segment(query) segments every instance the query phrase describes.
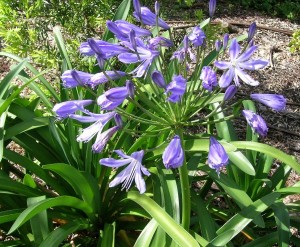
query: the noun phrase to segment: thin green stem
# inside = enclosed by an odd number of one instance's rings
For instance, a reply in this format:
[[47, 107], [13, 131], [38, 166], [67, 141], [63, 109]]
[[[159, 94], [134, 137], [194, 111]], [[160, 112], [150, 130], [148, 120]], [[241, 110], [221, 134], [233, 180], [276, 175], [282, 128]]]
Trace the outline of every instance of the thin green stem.
[[[182, 227], [188, 231], [189, 231], [190, 221], [191, 206], [190, 193], [190, 187], [188, 173], [187, 165], [186, 160], [184, 154], [184, 160], [183, 164], [179, 169], [180, 178], [182, 206], [182, 214], [181, 223]], [[180, 137], [183, 149], [184, 151], [183, 140], [183, 134], [182, 129], [181, 129], [177, 131], [177, 133]]]

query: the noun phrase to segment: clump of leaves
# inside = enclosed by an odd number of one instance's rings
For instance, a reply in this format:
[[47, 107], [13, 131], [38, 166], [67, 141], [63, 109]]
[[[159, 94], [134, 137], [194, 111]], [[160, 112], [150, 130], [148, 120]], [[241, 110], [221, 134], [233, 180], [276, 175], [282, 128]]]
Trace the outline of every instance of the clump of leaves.
[[289, 44], [291, 52], [297, 53], [296, 52], [300, 53], [300, 30], [298, 30], [294, 32], [293, 35], [291, 42]]
[[117, 0], [93, 0], [89, 1], [85, 0], [79, 2], [72, 0], [62, 1], [52, 0], [47, 2], [42, 0], [34, 1], [30, 0], [10, 1], [0, 0], [0, 36], [3, 41], [4, 51], [18, 55], [22, 57], [30, 57], [34, 63], [46, 68], [57, 68], [60, 63], [58, 53], [53, 41], [52, 31], [54, 26], [61, 26], [65, 37], [65, 41], [70, 55], [71, 61], [80, 64], [80, 57], [77, 52], [78, 44], [74, 45], [74, 40], [79, 40], [83, 41], [89, 37], [99, 35], [105, 23], [103, 20], [112, 18]]

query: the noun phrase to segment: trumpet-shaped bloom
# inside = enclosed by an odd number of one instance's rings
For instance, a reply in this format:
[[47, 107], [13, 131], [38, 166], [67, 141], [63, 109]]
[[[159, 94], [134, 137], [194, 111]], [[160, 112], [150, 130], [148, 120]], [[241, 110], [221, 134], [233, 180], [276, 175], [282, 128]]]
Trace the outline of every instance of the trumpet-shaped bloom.
[[[146, 25], [153, 26], [157, 25], [156, 24], [156, 16], [149, 8], [145, 7], [141, 7], [140, 10], [140, 12], [136, 10], [133, 12], [133, 16], [137, 19], [136, 20]], [[167, 23], [162, 20], [161, 18], [158, 18], [158, 26], [162, 27], [164, 29], [170, 29], [170, 28]]]
[[75, 70], [67, 70], [62, 74], [61, 78], [63, 82], [63, 86], [66, 88], [73, 88], [77, 86], [84, 86], [89, 84], [90, 80], [93, 75], [89, 73], [84, 72]]
[[174, 43], [170, 40], [164, 37], [158, 36], [159, 37], [155, 37], [149, 40], [149, 48], [154, 49], [156, 49], [160, 47], [161, 46], [166, 47], [170, 47], [174, 46]]
[[118, 160], [111, 158], [105, 158], [100, 160], [100, 164], [104, 165], [109, 167], [116, 168], [127, 165], [128, 166], [124, 169], [110, 182], [109, 187], [114, 187], [122, 183], [122, 190], [125, 189], [128, 191], [132, 184], [134, 179], [137, 187], [140, 193], [143, 194], [146, 190], [146, 185], [142, 175], [150, 176], [150, 172], [142, 165], [142, 161], [144, 154], [143, 150], [137, 152], [133, 152], [130, 156], [125, 154], [120, 150], [114, 150], [122, 159]]
[[214, 63], [216, 67], [222, 70], [226, 70], [221, 77], [219, 81], [220, 87], [224, 88], [230, 85], [233, 79], [235, 83], [238, 87], [240, 84], [239, 80], [240, 78], [243, 82], [252, 86], [256, 86], [260, 83], [254, 79], [244, 72], [244, 70], [253, 70], [260, 69], [266, 66], [269, 63], [265, 60], [259, 59], [250, 59], [253, 54], [257, 49], [257, 46], [253, 46], [248, 48], [244, 53], [240, 54], [241, 50], [240, 46], [235, 38], [233, 40], [229, 48], [230, 62], [224, 61], [217, 61]]
[[77, 115], [75, 114], [70, 115], [70, 118], [74, 119], [80, 122], [87, 123], [92, 123], [93, 121], [93, 124], [86, 128], [82, 130], [81, 134], [77, 136], [77, 141], [86, 142], [90, 141], [95, 135], [99, 135], [101, 134], [104, 127], [116, 114], [115, 112], [109, 112], [107, 113], [101, 114], [87, 113], [88, 116]]
[[177, 168], [183, 165], [184, 157], [184, 152], [181, 145], [181, 141], [179, 136], [177, 135], [176, 134], [165, 150], [162, 156], [163, 162], [166, 168], [168, 169], [173, 168]]
[[122, 71], [104, 71], [106, 72], [101, 72], [93, 75], [88, 83], [92, 88], [95, 88], [97, 85], [105, 83], [109, 81], [110, 80], [115, 80], [119, 79], [124, 76], [126, 75], [126, 73]]
[[72, 114], [77, 111], [84, 111], [84, 112], [88, 111], [83, 108], [93, 102], [93, 100], [71, 100], [69, 101], [63, 102], [56, 104], [53, 108], [53, 110], [56, 114], [59, 119], [63, 119], [64, 118], [69, 117], [70, 114]]
[[118, 58], [120, 61], [126, 64], [141, 62], [140, 64], [137, 68], [130, 72], [130, 73], [135, 75], [135, 77], [142, 77], [148, 70], [152, 62], [155, 58], [159, 56], [160, 52], [147, 46], [140, 38], [136, 38], [136, 47], [133, 47], [131, 43], [127, 42], [123, 42], [123, 44], [129, 48], [132, 52], [126, 52], [119, 55]]
[[107, 143], [111, 138], [120, 128], [120, 126], [115, 126], [97, 135], [96, 139], [92, 147], [93, 152], [98, 153], [102, 152], [102, 151]]
[[286, 99], [283, 95], [273, 94], [251, 94], [250, 97], [254, 100], [259, 102], [277, 111], [281, 111], [285, 109], [286, 103]]
[[193, 43], [195, 47], [201, 46], [203, 43], [206, 37], [205, 34], [199, 26], [195, 26], [191, 34], [188, 36], [189, 40]]
[[217, 80], [217, 76], [215, 71], [211, 69], [212, 68], [208, 66], [204, 66], [202, 69], [200, 77], [201, 81], [202, 79], [202, 84], [205, 89], [211, 92], [212, 91], [214, 87], [218, 85]]
[[151, 36], [151, 32], [150, 31], [139, 27], [126, 21], [122, 20], [118, 20], [114, 22], [112, 21], [107, 21], [107, 26], [109, 30], [113, 33], [114, 33], [117, 38], [118, 39], [124, 41], [128, 41], [131, 30], [133, 30], [136, 36], [136, 37], [147, 36]]
[[173, 76], [172, 81], [167, 85], [165, 94], [170, 93], [172, 94], [168, 97], [168, 100], [174, 103], [178, 102], [181, 98], [184, 93], [185, 93], [186, 87], [186, 80], [183, 76], [179, 75], [175, 76]]
[[224, 148], [214, 137], [210, 137], [210, 144], [208, 158], [208, 164], [210, 168], [215, 169], [218, 174], [220, 173], [220, 169], [228, 164], [229, 160], [229, 158]]
[[100, 105], [102, 110], [112, 110], [114, 109], [121, 104], [122, 104], [125, 99], [129, 96], [131, 96], [132, 98], [134, 91], [134, 86], [132, 82], [131, 81], [127, 81], [125, 87], [118, 87], [110, 89], [103, 94], [104, 95], [99, 96], [97, 100], [97, 104]]
[[182, 63], [187, 55], [189, 55], [189, 56], [192, 61], [196, 61], [195, 55], [194, 55], [189, 47], [189, 40], [188, 36], [185, 36], [183, 40], [183, 44], [184, 44], [182, 48], [174, 52], [171, 58], [171, 60], [173, 59], [177, 59], [179, 63]]
[[127, 49], [117, 44], [111, 44], [111, 43], [100, 40], [89, 39], [88, 41], [81, 44], [79, 49], [82, 54], [88, 56], [96, 56], [97, 61], [100, 68], [103, 68], [106, 60], [123, 52], [127, 52]]
[[259, 136], [264, 137], [267, 135], [268, 128], [266, 124], [266, 123], [262, 117], [255, 113], [250, 110], [243, 110], [242, 113], [245, 118], [246, 118], [247, 122], [251, 127], [253, 131], [259, 135]]

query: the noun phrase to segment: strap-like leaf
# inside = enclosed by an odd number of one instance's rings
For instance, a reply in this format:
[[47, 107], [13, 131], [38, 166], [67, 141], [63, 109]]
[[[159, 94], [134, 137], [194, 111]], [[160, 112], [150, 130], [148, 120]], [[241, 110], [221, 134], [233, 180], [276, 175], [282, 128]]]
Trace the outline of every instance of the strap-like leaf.
[[52, 207], [59, 206], [66, 206], [81, 210], [90, 218], [94, 218], [94, 216], [92, 213], [92, 208], [85, 202], [77, 198], [70, 196], [61, 196], [54, 198], [46, 199], [30, 206], [21, 213], [10, 229], [8, 234], [10, 234], [34, 216], [42, 211]]
[[[131, 191], [127, 193], [127, 198], [137, 203], [147, 211], [157, 222], [164, 230], [175, 242], [181, 246], [190, 247], [199, 247], [199, 245], [195, 239], [183, 228], [174, 221], [157, 203], [147, 196], [143, 194], [139, 194], [138, 192]], [[203, 244], [207, 244], [207, 241], [205, 239], [201, 239]]]

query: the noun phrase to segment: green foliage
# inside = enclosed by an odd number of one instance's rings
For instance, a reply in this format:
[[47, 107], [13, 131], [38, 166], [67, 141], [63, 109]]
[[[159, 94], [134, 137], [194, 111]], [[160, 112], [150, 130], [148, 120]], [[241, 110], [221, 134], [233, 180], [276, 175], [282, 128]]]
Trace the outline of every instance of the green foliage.
[[0, 0], [0, 36], [3, 41], [4, 51], [15, 54], [22, 57], [30, 57], [35, 63], [47, 68], [57, 68], [59, 63], [59, 58], [57, 50], [53, 42], [53, 38], [52, 31], [54, 26], [60, 25], [63, 31], [67, 48], [72, 61], [79, 66], [83, 65], [77, 49], [80, 41], [84, 41], [89, 37], [101, 34], [106, 19], [111, 19], [115, 11], [119, 1], [117, 0], [91, 0], [77, 1], [73, 0], [63, 1], [54, 0], [48, 1], [34, 1], [28, 0], [12, 1]]
[[[267, 13], [268, 14], [272, 14], [280, 17], [287, 18], [293, 21], [300, 21], [300, 4], [298, 1], [276, 0], [267, 0], [263, 1], [255, 0], [242, 0], [241, 3], [243, 7], [250, 8], [248, 7], [254, 8]], [[236, 1], [232, 2], [236, 4]]]
[[291, 52], [299, 53], [300, 51], [300, 30], [296, 30], [293, 34], [292, 39], [289, 44]]

